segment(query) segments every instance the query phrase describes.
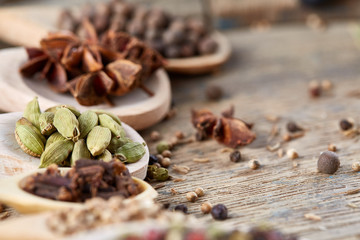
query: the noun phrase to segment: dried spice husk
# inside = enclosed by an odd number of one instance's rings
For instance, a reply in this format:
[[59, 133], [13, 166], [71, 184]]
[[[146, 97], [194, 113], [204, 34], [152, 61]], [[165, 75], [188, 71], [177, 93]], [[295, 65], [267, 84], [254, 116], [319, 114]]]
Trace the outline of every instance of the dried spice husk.
[[194, 126], [198, 131], [204, 138], [211, 137], [215, 139], [219, 142], [233, 148], [249, 144], [256, 138], [256, 134], [251, 131], [252, 124], [249, 124], [239, 119], [231, 117], [234, 111], [230, 108], [232, 110], [226, 112], [223, 117], [218, 117], [208, 110], [192, 111], [192, 122]]

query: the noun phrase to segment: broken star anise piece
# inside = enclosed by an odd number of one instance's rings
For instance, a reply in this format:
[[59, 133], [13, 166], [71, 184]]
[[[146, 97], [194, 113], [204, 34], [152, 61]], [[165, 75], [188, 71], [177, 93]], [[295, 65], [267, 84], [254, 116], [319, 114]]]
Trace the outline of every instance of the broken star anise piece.
[[211, 136], [219, 142], [233, 148], [249, 144], [256, 138], [256, 134], [251, 131], [248, 124], [241, 120], [236, 118], [230, 117], [232, 115], [226, 116], [220, 117], [216, 117], [213, 113], [208, 110], [204, 110], [196, 111], [192, 110], [192, 122], [195, 128], [197, 129], [200, 136], [210, 137]]

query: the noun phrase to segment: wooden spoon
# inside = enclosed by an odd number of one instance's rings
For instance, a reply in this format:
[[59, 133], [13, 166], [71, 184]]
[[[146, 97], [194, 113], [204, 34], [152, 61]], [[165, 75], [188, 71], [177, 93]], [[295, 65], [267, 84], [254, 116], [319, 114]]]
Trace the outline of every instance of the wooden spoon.
[[[42, 173], [47, 169], [37, 169], [37, 170], [14, 176], [8, 178], [0, 179], [0, 202], [5, 204], [16, 209], [20, 213], [26, 214], [31, 213], [35, 213], [47, 211], [52, 210], [56, 210], [72, 208], [81, 208], [85, 205], [82, 203], [77, 203], [60, 201], [52, 200], [40, 197], [25, 191], [20, 188], [20, 183], [27, 177], [33, 174], [38, 173]], [[138, 185], [141, 191], [141, 193], [132, 198], [137, 200], [154, 199], [158, 196], [157, 192], [147, 183], [139, 178], [133, 177], [133, 179]], [[71, 169], [69, 168], [59, 168], [62, 174], [67, 174], [65, 173]], [[126, 199], [123, 201], [128, 201], [131, 199]]]
[[39, 96], [39, 102], [42, 109], [46, 109], [53, 106], [61, 104], [66, 104], [74, 106], [81, 111], [92, 109], [101, 109], [109, 111], [119, 116], [121, 120], [137, 130], [144, 129], [155, 124], [165, 117], [170, 107], [171, 101], [171, 91], [170, 82], [167, 73], [162, 69], [158, 69], [145, 84], [155, 95], [150, 97], [140, 89], [135, 89], [127, 95], [113, 98], [115, 106], [113, 107], [104, 104], [89, 107], [80, 105], [70, 94], [62, 94], [53, 92], [45, 82], [27, 79], [24, 79], [19, 72], [19, 68], [27, 59], [26, 51], [22, 48], [10, 48], [8, 49], [0, 50], [0, 88], [2, 91], [2, 99], [0, 102], [0, 110], [7, 112], [22, 112], [25, 108], [27, 103], [32, 100], [35, 96]]
[[[17, 112], [17, 113], [0, 114], [0, 178], [6, 177], [37, 169], [40, 163], [40, 159], [29, 155], [23, 152], [16, 142], [14, 133], [15, 129], [15, 125], [16, 121], [22, 117], [22, 113]], [[145, 146], [146, 152], [144, 156], [136, 163], [126, 164], [132, 176], [142, 179], [146, 178], [146, 175], [149, 157], [149, 151], [147, 146]], [[143, 138], [131, 127], [124, 123], [123, 124], [124, 130], [129, 138], [137, 142], [145, 142]]]

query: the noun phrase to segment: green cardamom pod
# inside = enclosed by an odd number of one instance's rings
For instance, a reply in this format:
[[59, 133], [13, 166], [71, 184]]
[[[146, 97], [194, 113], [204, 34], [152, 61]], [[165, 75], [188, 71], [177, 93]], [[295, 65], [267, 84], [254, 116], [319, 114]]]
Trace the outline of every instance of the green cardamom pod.
[[87, 147], [84, 139], [79, 139], [74, 145], [74, 146], [71, 157], [71, 166], [74, 166], [76, 161], [83, 158], [89, 159], [91, 158], [91, 154], [88, 149]]
[[123, 127], [114, 120], [109, 115], [105, 114], [100, 114], [99, 117], [99, 121], [101, 126], [108, 128], [116, 137], [121, 138], [125, 137], [126, 135], [125, 131], [124, 131]]
[[107, 128], [99, 126], [95, 126], [88, 134], [86, 142], [87, 142], [87, 146], [89, 150], [93, 156], [97, 156], [103, 153], [104, 151], [108, 146], [111, 140], [111, 131]]
[[100, 155], [96, 157], [96, 159], [101, 160], [103, 160], [105, 162], [110, 162], [112, 159], [113, 158], [111, 153], [107, 150], [105, 149], [103, 153]]
[[45, 168], [54, 163], [59, 165], [65, 162], [69, 155], [72, 151], [74, 146], [73, 142], [69, 140], [59, 140], [61, 141], [57, 141], [52, 144], [45, 150], [41, 156], [40, 160], [40, 164], [39, 168]]
[[139, 160], [145, 155], [146, 151], [144, 145], [140, 143], [136, 142], [129, 142], [117, 149], [116, 153], [115, 154], [116, 157], [123, 162], [129, 163], [133, 163], [138, 161]]
[[42, 134], [48, 136], [55, 132], [56, 130], [55, 126], [53, 124], [54, 117], [54, 113], [50, 112], [44, 112], [40, 114], [39, 119], [40, 130]]
[[62, 140], [67, 140], [58, 132], [54, 132], [56, 133], [51, 134], [47, 140], [46, 142], [45, 149], [47, 149], [52, 143]]
[[55, 112], [54, 119], [53, 123], [59, 133], [67, 139], [70, 139], [76, 142], [78, 139], [80, 134], [79, 127], [79, 123], [76, 117], [68, 108], [62, 107]]
[[40, 106], [39, 107], [38, 97], [35, 97], [33, 100], [28, 103], [24, 111], [23, 116], [24, 117], [30, 121], [33, 125], [39, 129], [39, 117], [41, 113]]
[[127, 137], [123, 138], [112, 137], [112, 138], [108, 147], [107, 148], [113, 155], [117, 150], [120, 147], [124, 145], [129, 142], [133, 142], [132, 139], [128, 138]]
[[153, 178], [159, 181], [166, 181], [169, 177], [168, 170], [166, 168], [160, 167], [159, 169], [158, 167], [153, 175]]
[[79, 117], [80, 115], [80, 111], [78, 110], [74, 107], [70, 105], [58, 105], [53, 107], [52, 107], [45, 110], [45, 112], [53, 112], [55, 114], [58, 109], [62, 108], [66, 108], [70, 110], [76, 117]]
[[33, 127], [34, 126], [22, 125], [18, 125], [15, 130], [15, 137], [17, 142], [23, 151], [28, 154], [35, 157], [40, 157], [44, 150], [44, 144], [40, 136], [42, 136], [39, 131], [39, 130], [35, 131]]
[[44, 145], [46, 143], [46, 139], [41, 133], [38, 128], [35, 127], [29, 120], [24, 117], [20, 118], [16, 123], [16, 127], [20, 125], [25, 125], [31, 127], [33, 130], [34, 131], [38, 134], [38, 137], [40, 137]]
[[94, 111], [97, 115], [104, 114], [105, 114], [109, 116], [120, 125], [122, 125], [121, 121], [118, 116], [109, 112], [103, 110], [97, 109], [91, 111]]
[[83, 112], [79, 117], [78, 119], [79, 123], [80, 137], [78, 138], [85, 138], [88, 134], [94, 127], [98, 125], [98, 115], [94, 112], [90, 110]]

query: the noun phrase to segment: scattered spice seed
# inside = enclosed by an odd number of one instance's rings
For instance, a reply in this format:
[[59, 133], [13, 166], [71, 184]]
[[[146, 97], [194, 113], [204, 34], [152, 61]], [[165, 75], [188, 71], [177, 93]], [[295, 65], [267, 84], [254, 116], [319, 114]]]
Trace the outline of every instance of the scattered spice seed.
[[174, 210], [176, 211], [180, 211], [186, 214], [187, 214], [188, 210], [187, 206], [184, 204], [180, 204], [176, 206], [175, 206]]
[[341, 193], [347, 195], [351, 195], [356, 194], [360, 192], [360, 189], [351, 189], [353, 190], [348, 190], [348, 191]]
[[177, 191], [173, 188], [170, 189], [172, 195], [174, 195], [178, 194], [178, 191]]
[[184, 178], [176, 178], [172, 181], [175, 182], [181, 182], [187, 180]]
[[165, 168], [168, 168], [170, 166], [171, 162], [170, 158], [166, 157], [161, 160], [160, 161], [160, 165]]
[[339, 124], [342, 131], [346, 131], [351, 129], [352, 127], [353, 129], [353, 122], [347, 119], [342, 119]]
[[217, 220], [223, 220], [227, 219], [228, 215], [228, 211], [225, 205], [221, 204], [216, 204], [218, 205], [213, 206], [211, 210], [211, 214], [214, 219]]
[[322, 173], [331, 174], [335, 173], [338, 169], [340, 165], [340, 161], [337, 154], [333, 152], [329, 151], [326, 151], [320, 154], [317, 164], [318, 170], [318, 171]]
[[330, 81], [326, 79], [324, 80], [322, 80], [321, 83], [321, 88], [326, 91], [327, 91], [333, 88], [333, 83]]
[[193, 158], [193, 161], [199, 163], [206, 163], [210, 161], [208, 158]]
[[186, 195], [187, 200], [190, 202], [195, 202], [198, 198], [197, 194], [194, 192], [188, 192]]
[[312, 213], [308, 213], [304, 215], [305, 218], [310, 220], [317, 221], [321, 221], [322, 219], [321, 217]]
[[269, 115], [265, 115], [266, 120], [268, 120], [270, 122], [275, 123], [279, 121], [280, 119], [280, 117], [276, 115], [267, 114]]
[[304, 131], [300, 132], [299, 132], [291, 134], [287, 133], [283, 135], [283, 141], [287, 142], [293, 140], [304, 136], [305, 135]]
[[161, 138], [161, 136], [159, 132], [157, 131], [152, 131], [150, 135], [151, 142], [152, 141], [154, 142], [160, 140]]
[[216, 85], [211, 85], [207, 87], [205, 91], [206, 97], [209, 100], [214, 101], [218, 101], [223, 95], [223, 90], [220, 86]]
[[199, 187], [195, 189], [195, 193], [196, 193], [198, 197], [201, 197], [205, 195], [204, 190], [203, 188]]
[[292, 160], [293, 160], [299, 157], [299, 156], [295, 149], [291, 149], [287, 150], [287, 153], [286, 153], [289, 159], [290, 158]]
[[280, 158], [284, 156], [284, 151], [281, 147], [280, 150], [279, 148], [277, 152], [279, 158], [280, 156]]
[[279, 135], [280, 131], [279, 127], [277, 125], [273, 125], [269, 136], [267, 140], [268, 142], [272, 141], [275, 137]]
[[205, 214], [207, 214], [211, 212], [212, 208], [212, 204], [209, 202], [204, 202], [206, 203], [202, 203], [201, 206], [201, 211]]
[[320, 96], [321, 94], [321, 89], [320, 84], [316, 81], [311, 81], [309, 84], [309, 93], [312, 98], [316, 98]]
[[190, 170], [190, 168], [186, 166], [182, 166], [174, 165], [173, 168], [173, 170], [181, 174], [187, 174]]
[[165, 150], [160, 154], [164, 157], [170, 158], [172, 156], [172, 152], [169, 150]]
[[270, 146], [272, 145], [268, 145], [267, 144], [266, 149], [271, 152], [277, 151], [280, 147], [281, 146], [280, 142], [275, 143], [277, 144]]
[[185, 137], [183, 132], [179, 131], [177, 131], [176, 130], [175, 135], [177, 138], [177, 139], [182, 140], [180, 139], [184, 139], [184, 137]]
[[358, 162], [354, 162], [353, 164], [352, 162], [352, 167], [353, 171], [357, 172], [360, 171], [360, 163]]
[[303, 131], [303, 128], [299, 127], [294, 121], [289, 121], [291, 122], [288, 122], [286, 126], [288, 131], [292, 133], [296, 132]]
[[329, 144], [328, 146], [328, 150], [334, 152], [338, 151], [337, 150], [337, 147], [333, 144]]
[[260, 167], [260, 163], [256, 160], [250, 160], [249, 163], [249, 167], [254, 170], [258, 169]]
[[222, 148], [220, 151], [220, 153], [231, 152], [234, 150], [231, 148]]
[[229, 155], [230, 159], [230, 161], [235, 162], [240, 162], [242, 159], [241, 152], [237, 150], [234, 151]]
[[358, 205], [357, 205], [353, 203], [349, 203], [346, 205], [352, 208], [358, 208]]

